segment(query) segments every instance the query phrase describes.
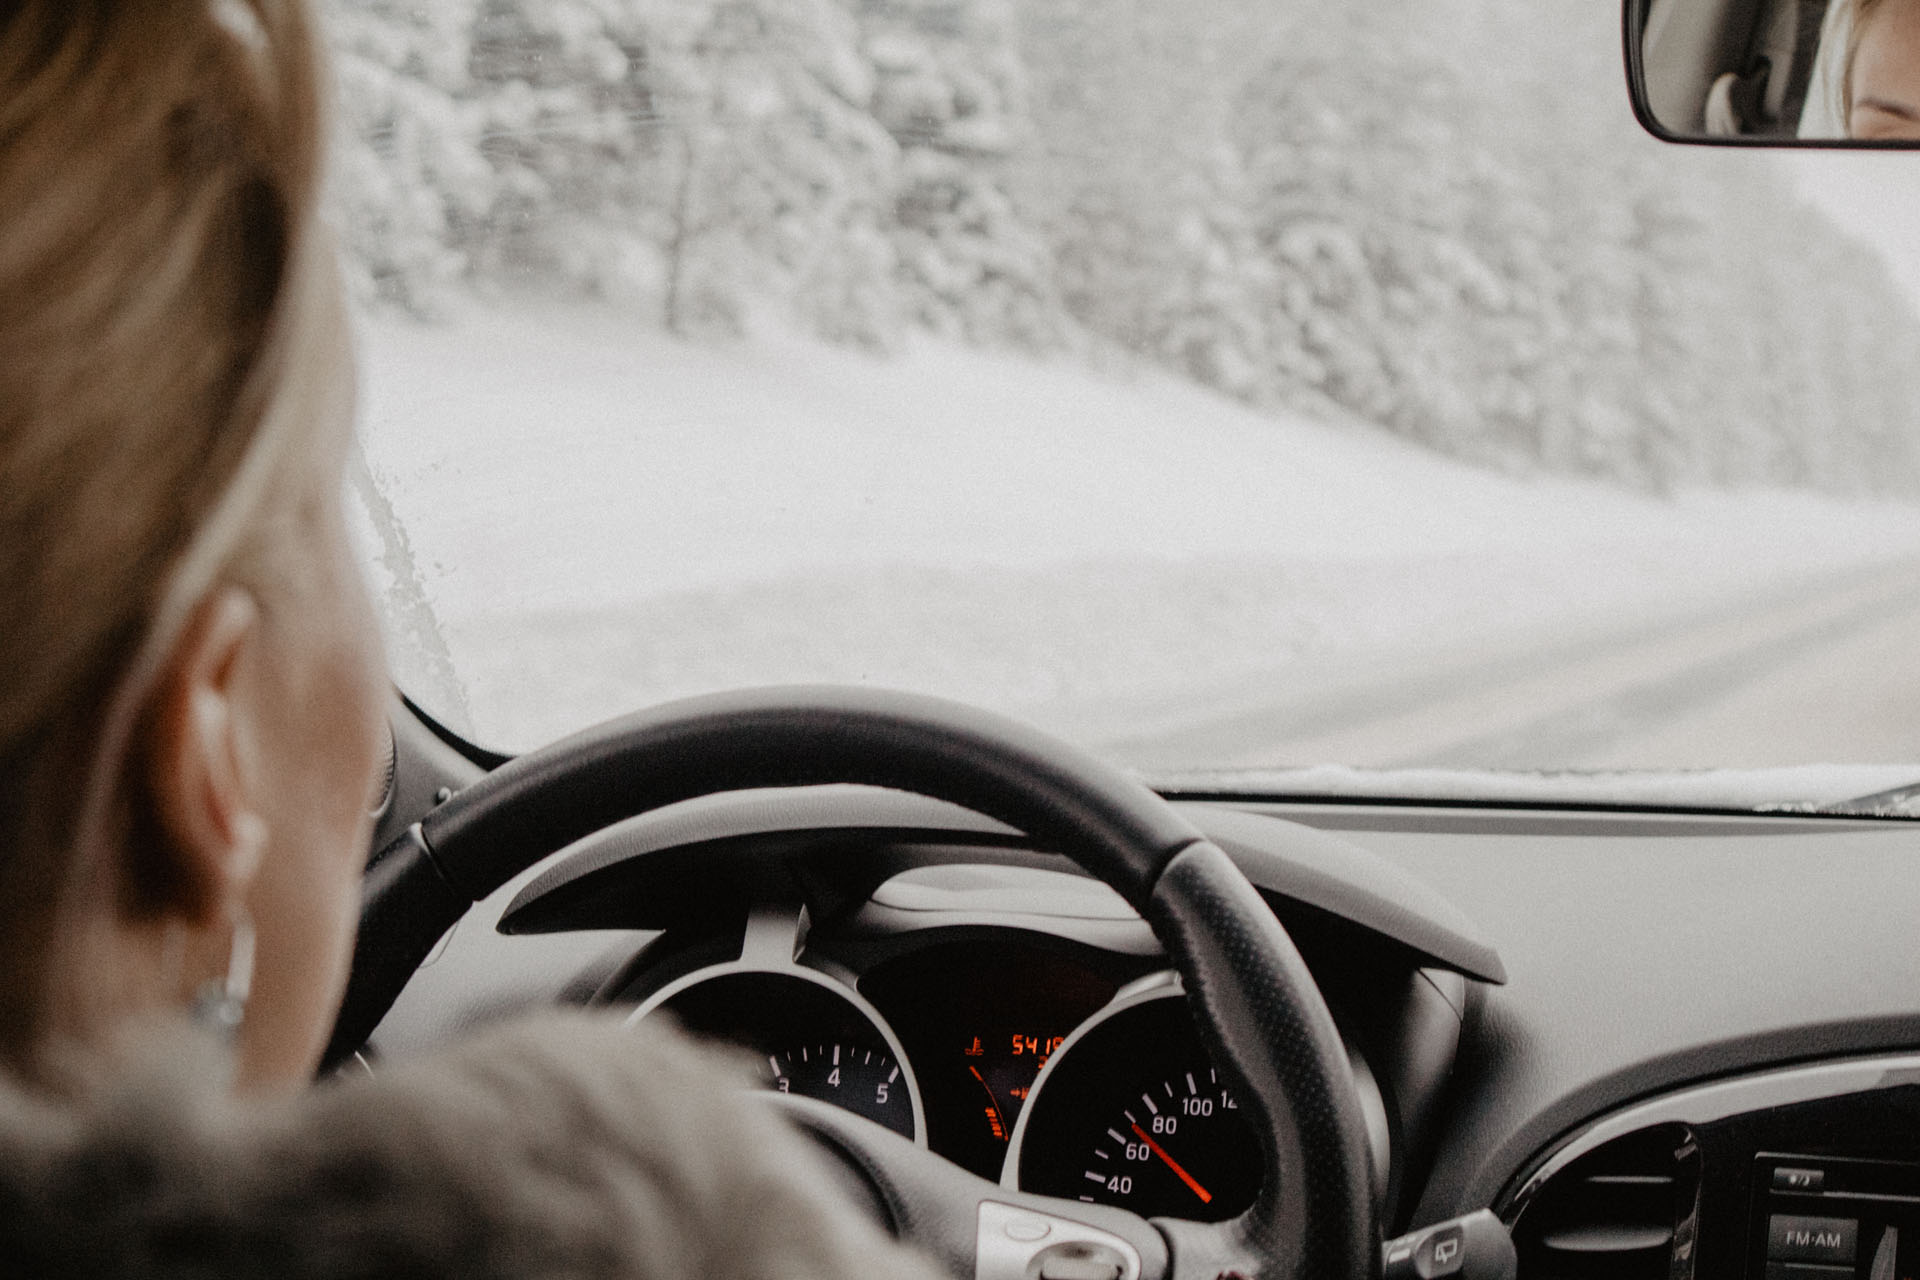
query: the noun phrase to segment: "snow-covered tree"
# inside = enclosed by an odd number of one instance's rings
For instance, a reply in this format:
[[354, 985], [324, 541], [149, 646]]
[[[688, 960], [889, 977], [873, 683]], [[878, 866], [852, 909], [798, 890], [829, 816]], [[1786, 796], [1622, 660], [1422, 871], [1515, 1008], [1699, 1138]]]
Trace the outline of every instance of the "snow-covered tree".
[[478, 120], [465, 102], [469, 89], [468, 56], [477, 0], [445, 0], [429, 7], [397, 0], [329, 0], [324, 12], [334, 50], [341, 126], [336, 143], [330, 205], [342, 239], [350, 288], [363, 300], [379, 299], [421, 309], [471, 266], [458, 246], [458, 225], [484, 214], [495, 198], [498, 177], [480, 149]]
[[1378, 0], [1341, 6], [1250, 0], [327, 0], [345, 120], [331, 196], [356, 294], [429, 312], [450, 290], [529, 289], [618, 297], [687, 337], [729, 332], [763, 309], [822, 338], [888, 348], [913, 328], [961, 341], [1149, 360], [1259, 406], [1363, 418], [1447, 453], [1497, 467], [1592, 474], [1647, 488], [1778, 483], [1907, 490], [1920, 483], [1920, 319], [1872, 258], [1803, 205], [1763, 158], [1667, 149], [1638, 131], [1620, 89], [1611, 14], [1585, 0]]
[[874, 115], [901, 150], [890, 215], [904, 303], [922, 328], [976, 341], [1053, 345], [1062, 329], [1047, 247], [1012, 192], [1013, 166], [1032, 138], [1014, 17], [1007, 0], [863, 0], [859, 7], [866, 54], [875, 73]]

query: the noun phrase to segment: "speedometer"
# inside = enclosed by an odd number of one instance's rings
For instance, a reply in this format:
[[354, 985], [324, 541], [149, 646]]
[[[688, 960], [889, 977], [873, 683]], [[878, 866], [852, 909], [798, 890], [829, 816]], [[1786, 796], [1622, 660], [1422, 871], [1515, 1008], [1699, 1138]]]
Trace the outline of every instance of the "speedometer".
[[1077, 1192], [1079, 1198], [1120, 1206], [1145, 1216], [1170, 1216], [1213, 1220], [1240, 1212], [1252, 1198], [1244, 1192], [1260, 1185], [1260, 1155], [1250, 1129], [1240, 1117], [1231, 1090], [1221, 1086], [1213, 1068], [1202, 1063], [1148, 1085], [1095, 1136], [1083, 1173], [1090, 1189]]
[[1263, 1174], [1261, 1155], [1251, 1127], [1206, 1056], [1183, 1000], [1171, 995], [1124, 1007], [1077, 1034], [1063, 1047], [1035, 1087], [1009, 1153], [1008, 1178], [1021, 1190], [1125, 1208], [1141, 1215], [1221, 1222], [1249, 1208], [1260, 1188]]

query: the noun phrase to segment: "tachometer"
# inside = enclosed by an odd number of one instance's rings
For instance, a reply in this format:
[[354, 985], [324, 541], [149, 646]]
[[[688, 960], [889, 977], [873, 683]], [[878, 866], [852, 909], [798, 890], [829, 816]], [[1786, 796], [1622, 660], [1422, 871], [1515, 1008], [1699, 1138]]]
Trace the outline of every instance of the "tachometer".
[[774, 1089], [830, 1102], [885, 1126], [906, 1137], [914, 1137], [914, 1118], [909, 1091], [902, 1079], [901, 1067], [888, 1052], [851, 1041], [837, 1041], [798, 1045], [766, 1056]]
[[766, 1087], [827, 1101], [872, 1120], [915, 1142], [923, 1142], [923, 1113], [913, 1072], [890, 1031], [856, 992], [822, 975], [798, 967], [782, 970], [722, 965], [690, 974], [656, 992], [635, 1009], [635, 1020], [657, 1012], [674, 1018], [687, 1032], [724, 1041], [753, 1055]]
[[1037, 1082], [1015, 1136], [1003, 1180], [1025, 1191], [1122, 1207], [1142, 1215], [1220, 1222], [1249, 1207], [1260, 1189], [1264, 1168], [1252, 1129], [1205, 1054], [1183, 1000], [1174, 994], [1123, 1006], [1069, 1038]]

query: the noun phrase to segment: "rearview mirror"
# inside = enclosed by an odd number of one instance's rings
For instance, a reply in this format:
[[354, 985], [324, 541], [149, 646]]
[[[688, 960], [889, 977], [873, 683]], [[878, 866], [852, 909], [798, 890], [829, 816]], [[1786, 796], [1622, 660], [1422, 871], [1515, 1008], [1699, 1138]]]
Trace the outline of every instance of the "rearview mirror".
[[1626, 0], [1624, 26], [1628, 79], [1637, 117], [1652, 134], [1670, 141], [1734, 145], [1847, 147], [1920, 146], [1920, 0]]

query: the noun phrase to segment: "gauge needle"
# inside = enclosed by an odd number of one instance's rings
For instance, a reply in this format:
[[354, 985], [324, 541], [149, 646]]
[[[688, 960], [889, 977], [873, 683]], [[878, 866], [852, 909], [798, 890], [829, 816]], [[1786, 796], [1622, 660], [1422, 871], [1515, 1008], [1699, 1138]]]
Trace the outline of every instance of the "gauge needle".
[[1003, 1141], [1007, 1140], [1005, 1121], [997, 1100], [992, 1091], [977, 1068], [969, 1065], [969, 1071], [980, 1084], [987, 1095], [990, 1124], [995, 1137]]
[[1145, 1131], [1136, 1123], [1131, 1126], [1132, 1132], [1144, 1142], [1154, 1154], [1172, 1170], [1203, 1203], [1210, 1203], [1212, 1196], [1195, 1178], [1176, 1161]]

